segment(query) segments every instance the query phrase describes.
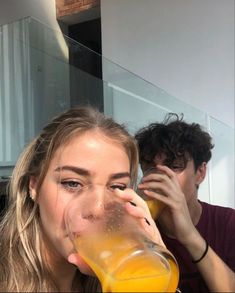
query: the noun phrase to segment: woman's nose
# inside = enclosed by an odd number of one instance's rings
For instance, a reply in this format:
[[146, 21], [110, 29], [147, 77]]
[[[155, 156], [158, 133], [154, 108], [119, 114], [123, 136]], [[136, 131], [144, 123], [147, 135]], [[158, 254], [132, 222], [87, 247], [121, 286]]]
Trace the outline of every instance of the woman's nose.
[[96, 220], [100, 218], [104, 215], [105, 210], [105, 206], [109, 198], [108, 195], [109, 191], [105, 187], [95, 185], [97, 186], [92, 186], [88, 191], [87, 189], [86, 202], [87, 200], [86, 205], [83, 210], [83, 218], [86, 219], [92, 220]]

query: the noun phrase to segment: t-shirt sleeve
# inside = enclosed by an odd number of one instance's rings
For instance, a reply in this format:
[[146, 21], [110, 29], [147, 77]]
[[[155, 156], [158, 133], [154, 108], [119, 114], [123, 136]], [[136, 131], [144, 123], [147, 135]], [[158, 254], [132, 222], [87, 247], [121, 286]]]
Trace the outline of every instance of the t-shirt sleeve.
[[230, 268], [235, 272], [235, 210], [229, 209], [229, 214], [227, 220], [226, 226], [225, 226], [227, 237], [226, 236], [227, 242], [225, 245], [226, 253], [226, 257], [225, 261]]

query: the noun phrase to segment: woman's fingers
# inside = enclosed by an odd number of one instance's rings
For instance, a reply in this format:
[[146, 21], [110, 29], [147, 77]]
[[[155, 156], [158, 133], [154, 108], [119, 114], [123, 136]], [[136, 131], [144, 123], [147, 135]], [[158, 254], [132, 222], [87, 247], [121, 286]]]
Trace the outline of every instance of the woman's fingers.
[[72, 253], [67, 257], [68, 262], [78, 267], [81, 272], [88, 275], [95, 276], [95, 274], [91, 268], [78, 253]]
[[140, 207], [146, 211], [144, 212], [148, 212], [148, 208], [146, 202], [132, 189], [128, 188], [124, 190], [115, 189], [115, 195], [121, 199], [127, 202], [131, 202], [133, 206], [137, 206]]
[[164, 244], [159, 231], [154, 221], [151, 216], [150, 212], [145, 210], [141, 207], [137, 206], [135, 206], [129, 202], [128, 201], [125, 205], [126, 208], [129, 214], [134, 217], [138, 219], [139, 222], [141, 227], [142, 227], [152, 241], [164, 247], [165, 247], [165, 244]]
[[159, 245], [165, 247], [158, 229], [152, 217], [151, 216], [149, 209], [146, 202], [135, 192], [131, 189], [126, 189], [123, 191], [119, 190], [118, 189], [116, 193], [119, 198], [121, 198], [126, 201], [125, 206], [125, 207], [129, 214], [137, 219], [142, 229], [146, 232], [150, 239]]
[[144, 207], [144, 208], [141, 206], [137, 204], [134, 204], [133, 206], [133, 202], [126, 202], [125, 206], [128, 212], [128, 213], [137, 218], [149, 218], [150, 214], [149, 210]]

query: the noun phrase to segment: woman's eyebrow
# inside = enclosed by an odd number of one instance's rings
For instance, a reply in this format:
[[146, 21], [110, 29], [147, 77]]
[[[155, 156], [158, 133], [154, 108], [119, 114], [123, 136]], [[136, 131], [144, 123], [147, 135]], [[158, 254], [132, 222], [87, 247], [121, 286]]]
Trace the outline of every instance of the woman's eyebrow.
[[91, 175], [89, 171], [83, 168], [78, 167], [69, 165], [63, 165], [65, 166], [60, 166], [55, 169], [54, 171], [56, 172], [67, 171], [71, 171], [75, 173], [80, 175], [87, 176]]
[[[70, 165], [66, 165], [62, 166], [58, 166], [54, 171], [56, 172], [67, 171], [71, 171], [77, 174], [85, 176], [91, 176], [91, 173], [87, 170], [83, 168], [78, 167]], [[121, 172], [117, 173], [114, 173], [110, 175], [110, 178], [113, 179], [119, 179], [127, 177], [129, 178], [131, 177], [129, 172]]]
[[129, 172], [122, 172], [118, 173], [115, 173], [110, 175], [110, 178], [113, 179], [119, 179], [127, 177], [130, 178], [131, 177]]
[[[55, 169], [54, 171], [56, 172], [67, 171], [71, 171], [77, 174], [85, 176], [91, 176], [91, 173], [87, 170], [83, 168], [78, 167], [69, 165], [63, 165], [65, 166], [60, 166]], [[114, 173], [109, 176], [111, 180], [112, 179], [119, 179], [127, 177], [129, 178], [131, 177], [129, 172], [121, 172], [117, 173]]]

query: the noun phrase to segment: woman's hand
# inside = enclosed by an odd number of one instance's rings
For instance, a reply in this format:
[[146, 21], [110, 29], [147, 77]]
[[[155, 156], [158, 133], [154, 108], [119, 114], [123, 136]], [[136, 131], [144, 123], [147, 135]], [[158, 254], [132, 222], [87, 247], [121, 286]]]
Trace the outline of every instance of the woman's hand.
[[69, 254], [68, 259], [67, 257], [68, 262], [79, 268], [80, 272], [84, 274], [92, 276], [96, 276], [92, 269], [91, 268], [80, 255], [76, 252]]
[[151, 240], [157, 244], [161, 246], [165, 247], [165, 245], [162, 239], [159, 231], [151, 215], [147, 204], [146, 203], [133, 189], [128, 188], [124, 190], [122, 190], [116, 189], [115, 192], [116, 196], [125, 201], [126, 201], [125, 206], [126, 209], [130, 215], [138, 219], [139, 222], [141, 227], [145, 230]]
[[[134, 190], [128, 188], [124, 190], [117, 189], [113, 190], [115, 195], [124, 202], [124, 206], [127, 211], [132, 217], [136, 218], [139, 223], [141, 227], [146, 233], [151, 240], [160, 246], [165, 247], [164, 243], [154, 221], [151, 216], [149, 209], [146, 203]], [[78, 267], [81, 272], [87, 275], [96, 276], [92, 270], [89, 266], [78, 253], [71, 253], [67, 259], [70, 263]]]

